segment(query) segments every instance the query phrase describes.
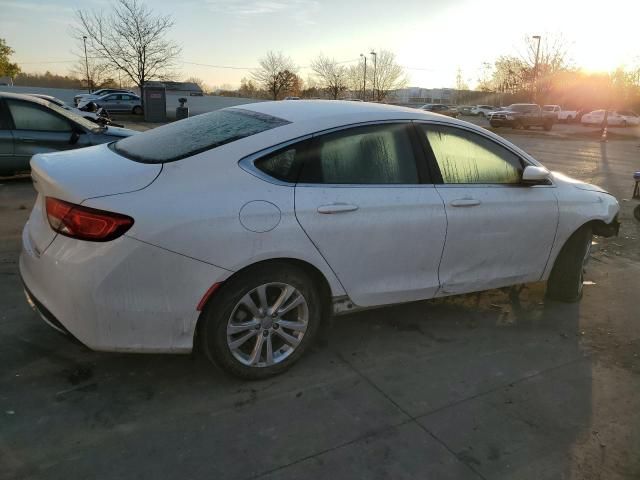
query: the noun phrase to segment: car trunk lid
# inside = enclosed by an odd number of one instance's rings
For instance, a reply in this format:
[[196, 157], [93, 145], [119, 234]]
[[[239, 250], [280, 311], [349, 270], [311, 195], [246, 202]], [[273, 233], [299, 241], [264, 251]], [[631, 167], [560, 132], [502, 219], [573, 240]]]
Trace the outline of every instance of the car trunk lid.
[[56, 235], [48, 223], [45, 203], [46, 197], [52, 197], [72, 203], [81, 204], [88, 199], [132, 192], [146, 188], [157, 178], [162, 169], [162, 164], [147, 164], [132, 161], [115, 153], [106, 144], [72, 151], [35, 155], [31, 161], [33, 185], [38, 193], [36, 201], [28, 222], [29, 241], [37, 254], [42, 253], [51, 243]]

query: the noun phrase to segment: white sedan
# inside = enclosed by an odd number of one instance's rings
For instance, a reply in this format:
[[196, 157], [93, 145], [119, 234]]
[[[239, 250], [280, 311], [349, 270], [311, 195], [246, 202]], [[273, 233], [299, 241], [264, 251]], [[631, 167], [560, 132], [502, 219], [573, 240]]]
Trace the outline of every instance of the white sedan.
[[[607, 122], [608, 126], [623, 126], [621, 127], [640, 125], [640, 118], [632, 112], [627, 112], [609, 111], [607, 117]], [[582, 116], [581, 123], [585, 125], [600, 125], [604, 122], [605, 114], [605, 110], [596, 110]]]
[[549, 171], [529, 155], [502, 138], [472, 124], [418, 110], [370, 103], [303, 101], [249, 104], [199, 115], [109, 144], [75, 151], [35, 156], [31, 163], [38, 198], [24, 230], [20, 269], [28, 299], [47, 322], [95, 350], [145, 352], [190, 352], [197, 340], [210, 359], [231, 373], [246, 378], [263, 378], [285, 370], [305, 352], [328, 316], [373, 307], [458, 294], [548, 279], [549, 297], [573, 302], [581, 297], [583, 265], [588, 257], [592, 234], [608, 236], [617, 234], [618, 201], [600, 188]]

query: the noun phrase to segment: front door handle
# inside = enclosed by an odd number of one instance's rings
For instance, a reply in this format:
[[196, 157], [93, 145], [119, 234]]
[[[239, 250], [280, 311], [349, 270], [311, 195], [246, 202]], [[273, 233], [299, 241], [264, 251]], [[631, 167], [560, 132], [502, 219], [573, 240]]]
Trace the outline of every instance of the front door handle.
[[476, 206], [481, 204], [481, 201], [477, 199], [468, 198], [464, 198], [462, 199], [457, 199], [450, 202], [450, 205], [454, 207], [467, 207]]
[[36, 141], [37, 140], [33, 138], [19, 137], [16, 139], [21, 142], [28, 143], [35, 143]]
[[317, 212], [323, 214], [329, 214], [350, 212], [358, 210], [359, 207], [357, 205], [342, 203], [335, 203], [333, 204], [325, 205], [318, 207]]

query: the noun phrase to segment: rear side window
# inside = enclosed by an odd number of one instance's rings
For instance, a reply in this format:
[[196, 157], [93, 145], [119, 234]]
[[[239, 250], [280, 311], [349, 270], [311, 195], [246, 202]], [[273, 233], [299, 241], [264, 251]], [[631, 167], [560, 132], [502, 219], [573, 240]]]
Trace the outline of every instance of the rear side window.
[[300, 178], [300, 183], [347, 184], [415, 184], [419, 183], [416, 161], [407, 125], [403, 124], [385, 124], [352, 128], [318, 137], [309, 156], [305, 159]]
[[290, 123], [282, 119], [248, 110], [233, 108], [206, 113], [166, 125], [118, 141], [111, 146], [117, 153], [136, 161], [147, 163], [162, 163], [174, 161], [274, 128]]
[[281, 181], [292, 183], [297, 181], [299, 163], [295, 159], [300, 157], [300, 146], [294, 146], [261, 158], [254, 163], [255, 167], [270, 176]]

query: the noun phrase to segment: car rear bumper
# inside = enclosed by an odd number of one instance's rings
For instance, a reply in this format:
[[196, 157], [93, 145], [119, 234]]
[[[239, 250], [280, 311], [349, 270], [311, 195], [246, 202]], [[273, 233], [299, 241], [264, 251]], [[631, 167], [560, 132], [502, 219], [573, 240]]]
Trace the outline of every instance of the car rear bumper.
[[186, 353], [192, 350], [196, 324], [199, 316], [197, 305], [212, 284], [223, 280], [232, 272], [123, 236], [111, 242], [99, 243], [79, 241], [58, 235], [44, 252], [38, 254], [31, 244], [27, 226], [23, 233], [23, 248], [20, 258], [20, 272], [28, 298], [42, 318], [55, 329], [71, 336], [91, 349], [106, 351], [157, 352]]

